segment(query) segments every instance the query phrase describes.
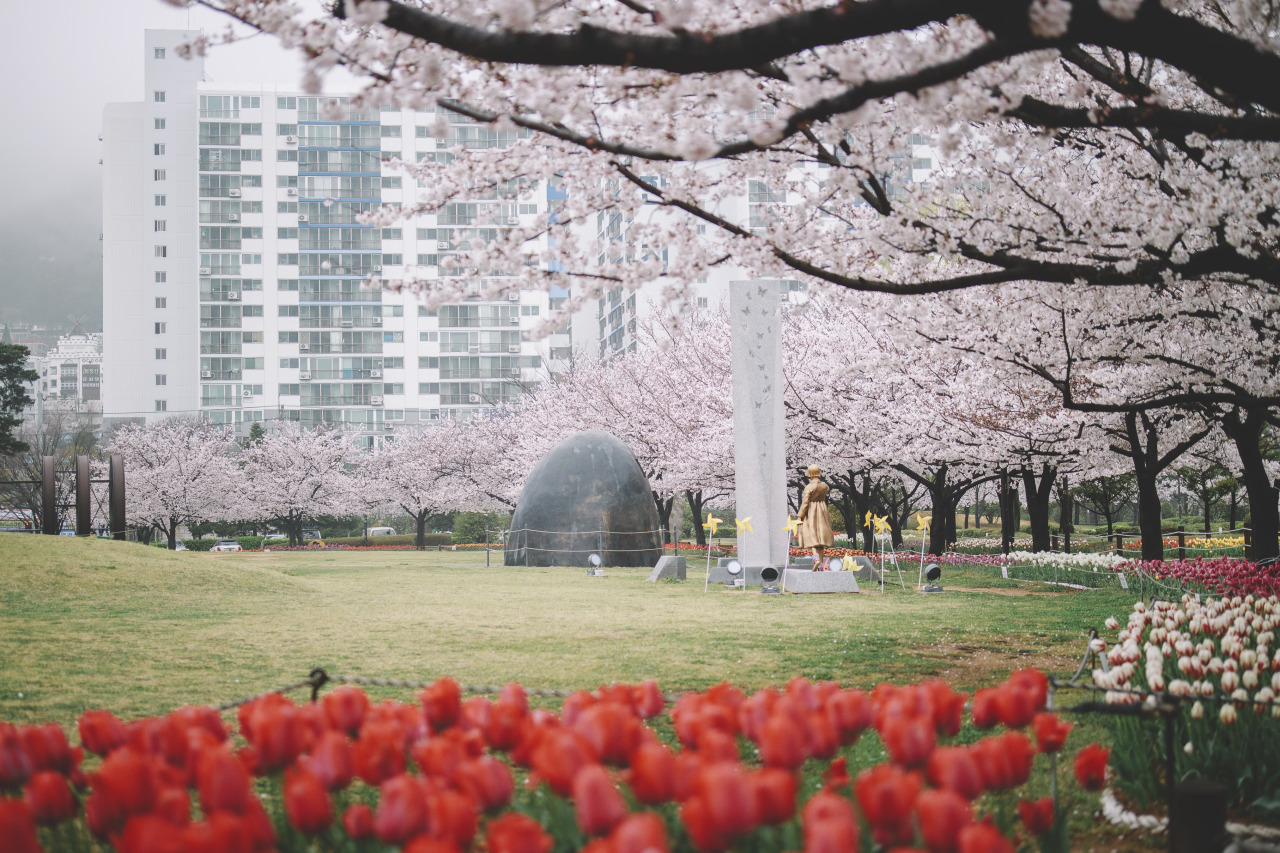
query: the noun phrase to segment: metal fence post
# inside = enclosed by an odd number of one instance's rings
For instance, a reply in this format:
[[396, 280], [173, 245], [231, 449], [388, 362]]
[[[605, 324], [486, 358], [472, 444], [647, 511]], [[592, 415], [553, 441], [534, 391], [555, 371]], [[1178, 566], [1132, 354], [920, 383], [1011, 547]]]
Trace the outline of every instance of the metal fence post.
[[48, 535], [59, 535], [59, 528], [56, 498], [56, 480], [55, 459], [52, 455], [42, 456], [42, 533]]
[[109, 524], [112, 537], [119, 541], [127, 541], [124, 464], [120, 453], [112, 453], [109, 458]]
[[1178, 560], [1185, 560], [1185, 531], [1179, 530], [1177, 534], [1178, 548]]
[[85, 455], [77, 455], [75, 459], [76, 469], [76, 515], [75, 530], [76, 536], [90, 536], [92, 532], [91, 515], [91, 487], [89, 457]]

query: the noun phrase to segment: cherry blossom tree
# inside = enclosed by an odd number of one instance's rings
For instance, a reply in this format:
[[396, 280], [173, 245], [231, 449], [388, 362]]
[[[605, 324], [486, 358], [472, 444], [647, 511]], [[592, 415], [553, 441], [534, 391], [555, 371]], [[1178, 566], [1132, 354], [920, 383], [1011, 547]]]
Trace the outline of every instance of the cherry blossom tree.
[[151, 526], [166, 536], [169, 550], [176, 549], [178, 527], [196, 522], [226, 519], [231, 517], [245, 486], [240, 470], [230, 457], [236, 442], [231, 432], [206, 421], [174, 417], [145, 425], [127, 424], [115, 430], [108, 451], [121, 453], [128, 476], [126, 515], [131, 524]]
[[310, 430], [288, 421], [280, 423], [258, 440], [243, 447], [237, 458], [244, 476], [244, 494], [235, 509], [242, 517], [272, 518], [288, 532], [291, 545], [301, 544], [303, 520], [320, 515], [341, 515], [348, 509], [354, 480], [346, 474], [346, 465], [356, 455], [355, 434], [336, 429]]

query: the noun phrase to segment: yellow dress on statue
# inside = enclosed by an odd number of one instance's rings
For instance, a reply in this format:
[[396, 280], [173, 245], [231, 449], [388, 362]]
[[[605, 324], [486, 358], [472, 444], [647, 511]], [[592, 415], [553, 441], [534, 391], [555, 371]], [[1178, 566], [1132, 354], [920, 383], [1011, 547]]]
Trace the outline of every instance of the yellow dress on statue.
[[834, 540], [827, 503], [827, 499], [830, 489], [826, 484], [814, 478], [804, 490], [798, 516], [801, 523], [798, 529], [798, 546], [803, 548], [828, 547], [834, 545]]

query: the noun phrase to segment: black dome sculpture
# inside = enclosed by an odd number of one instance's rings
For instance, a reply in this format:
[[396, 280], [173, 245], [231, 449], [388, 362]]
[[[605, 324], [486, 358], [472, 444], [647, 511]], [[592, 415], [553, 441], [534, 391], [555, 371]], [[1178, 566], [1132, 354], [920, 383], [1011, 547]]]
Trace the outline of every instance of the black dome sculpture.
[[633, 453], [622, 442], [604, 431], [579, 432], [554, 447], [533, 469], [520, 496], [512, 521], [504, 558], [505, 565], [552, 566], [588, 566], [588, 555], [598, 553], [604, 566], [653, 566], [662, 555], [662, 541], [655, 502], [648, 481]]

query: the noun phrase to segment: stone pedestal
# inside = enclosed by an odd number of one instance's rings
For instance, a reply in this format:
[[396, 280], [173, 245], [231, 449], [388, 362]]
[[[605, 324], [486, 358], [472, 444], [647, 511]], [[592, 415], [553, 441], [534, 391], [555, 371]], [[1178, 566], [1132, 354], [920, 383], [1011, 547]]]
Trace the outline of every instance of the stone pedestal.
[[860, 593], [857, 579], [854, 573], [843, 571], [809, 571], [794, 569], [789, 569], [784, 577], [785, 583], [784, 591], [794, 593]]
[[686, 558], [681, 556], [663, 556], [658, 561], [649, 578], [650, 583], [662, 579], [671, 579], [686, 580], [687, 566]]
[[750, 518], [753, 531], [738, 538], [738, 558], [744, 567], [756, 569], [757, 584], [759, 569], [769, 565], [781, 569], [787, 562], [785, 441], [784, 428], [780, 302], [780, 283], [776, 280], [733, 281], [730, 286], [731, 350], [733, 395], [736, 510], [738, 519]]

